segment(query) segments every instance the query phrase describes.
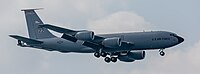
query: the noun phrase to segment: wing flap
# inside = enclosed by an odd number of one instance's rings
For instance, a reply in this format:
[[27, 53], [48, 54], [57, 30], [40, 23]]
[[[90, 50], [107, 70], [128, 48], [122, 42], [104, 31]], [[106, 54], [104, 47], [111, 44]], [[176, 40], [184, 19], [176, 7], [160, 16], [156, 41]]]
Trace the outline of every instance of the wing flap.
[[66, 34], [63, 34], [61, 38], [63, 38], [70, 41], [75, 42], [78, 40], [74, 37]]
[[87, 41], [85, 41], [82, 45], [92, 48], [96, 51], [99, 51], [100, 47], [101, 48], [99, 44], [97, 44]]
[[35, 39], [26, 38], [21, 36], [15, 35], [8, 35], [11, 37], [24, 42], [28, 44], [39, 44], [44, 43], [42, 41], [34, 40]]

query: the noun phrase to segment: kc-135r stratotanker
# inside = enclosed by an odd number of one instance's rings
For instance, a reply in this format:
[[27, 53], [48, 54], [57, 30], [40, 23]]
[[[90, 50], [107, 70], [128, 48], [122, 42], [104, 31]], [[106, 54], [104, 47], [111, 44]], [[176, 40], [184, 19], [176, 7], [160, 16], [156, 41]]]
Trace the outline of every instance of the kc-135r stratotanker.
[[[140, 32], [124, 33], [104, 34], [94, 35], [96, 34], [92, 31], [84, 30], [74, 30], [63, 28], [56, 26], [48, 24], [44, 24], [37, 14], [36, 14], [35, 10], [39, 10], [37, 9], [24, 9], [25, 15], [28, 29], [29, 37], [29, 38], [24, 37], [16, 35], [9, 35], [9, 36], [18, 40], [18, 44], [16, 45], [23, 47], [28, 47], [42, 49], [50, 51], [58, 51], [64, 53], [72, 52], [81, 53], [94, 53], [94, 56], [98, 58], [100, 57], [104, 57], [105, 62], [115, 62], [118, 60], [125, 62], [132, 62], [136, 60], [141, 60], [145, 58], [145, 50], [151, 50], [158, 49], [161, 56], [164, 56], [165, 54], [163, 50], [170, 47], [174, 46], [183, 42], [184, 40], [183, 38], [174, 33], [165, 31], [160, 31]], [[49, 30], [56, 31], [54, 32], [62, 33], [62, 37], [58, 37], [52, 34]]]

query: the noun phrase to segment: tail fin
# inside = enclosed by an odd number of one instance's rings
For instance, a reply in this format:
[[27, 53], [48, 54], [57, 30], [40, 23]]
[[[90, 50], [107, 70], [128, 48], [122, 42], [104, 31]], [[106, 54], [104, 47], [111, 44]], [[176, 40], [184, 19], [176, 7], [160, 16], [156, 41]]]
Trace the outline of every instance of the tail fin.
[[40, 10], [38, 9], [25, 9], [20, 11], [24, 11], [25, 13], [26, 20], [28, 29], [29, 37], [32, 39], [38, 39], [51, 38], [56, 37], [51, 33], [45, 28], [38, 27], [40, 26], [38, 25], [43, 25], [44, 24], [35, 11], [36, 10]]

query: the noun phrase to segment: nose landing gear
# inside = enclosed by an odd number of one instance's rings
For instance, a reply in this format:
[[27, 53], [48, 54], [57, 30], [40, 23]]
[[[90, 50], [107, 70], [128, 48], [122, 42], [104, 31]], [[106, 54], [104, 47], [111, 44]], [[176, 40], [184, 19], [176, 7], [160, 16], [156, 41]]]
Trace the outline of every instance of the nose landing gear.
[[164, 56], [165, 54], [164, 50], [163, 52], [162, 50], [160, 53], [161, 56]]
[[160, 55], [163, 56], [165, 55], [165, 52], [163, 50], [165, 49], [160, 49], [159, 52]]

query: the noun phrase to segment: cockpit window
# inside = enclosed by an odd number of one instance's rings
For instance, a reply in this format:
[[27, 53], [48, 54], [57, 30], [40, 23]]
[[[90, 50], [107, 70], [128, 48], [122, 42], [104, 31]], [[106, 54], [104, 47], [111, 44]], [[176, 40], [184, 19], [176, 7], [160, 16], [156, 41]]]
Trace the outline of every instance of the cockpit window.
[[170, 34], [170, 36], [177, 36], [174, 34]]

